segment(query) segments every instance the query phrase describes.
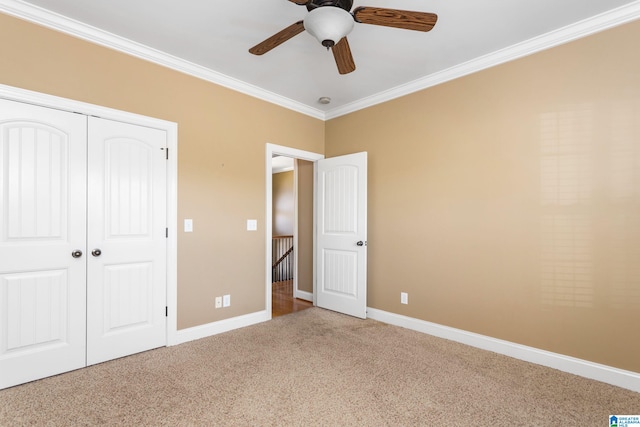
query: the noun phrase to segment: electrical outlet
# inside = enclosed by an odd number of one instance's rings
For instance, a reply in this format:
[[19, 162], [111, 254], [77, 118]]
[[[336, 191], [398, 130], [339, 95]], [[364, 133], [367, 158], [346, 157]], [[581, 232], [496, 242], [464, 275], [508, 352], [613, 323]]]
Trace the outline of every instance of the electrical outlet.
[[401, 304], [408, 304], [408, 293], [404, 292], [401, 292]]
[[229, 307], [230, 305], [230, 294], [229, 296], [228, 294], [223, 296], [223, 307]]
[[215, 308], [221, 308], [223, 306], [222, 297], [216, 297], [215, 300]]

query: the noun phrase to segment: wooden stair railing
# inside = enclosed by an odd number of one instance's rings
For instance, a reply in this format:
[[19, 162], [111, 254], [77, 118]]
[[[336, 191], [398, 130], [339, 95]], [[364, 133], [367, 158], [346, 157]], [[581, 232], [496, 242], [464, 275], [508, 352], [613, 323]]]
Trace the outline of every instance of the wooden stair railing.
[[293, 244], [293, 236], [274, 236], [272, 240], [272, 259], [275, 260], [272, 265], [272, 282], [284, 281], [293, 279], [293, 253], [294, 249]]
[[275, 262], [277, 263], [273, 264], [272, 268], [276, 268], [287, 258], [289, 254], [293, 252], [293, 246], [292, 246]]

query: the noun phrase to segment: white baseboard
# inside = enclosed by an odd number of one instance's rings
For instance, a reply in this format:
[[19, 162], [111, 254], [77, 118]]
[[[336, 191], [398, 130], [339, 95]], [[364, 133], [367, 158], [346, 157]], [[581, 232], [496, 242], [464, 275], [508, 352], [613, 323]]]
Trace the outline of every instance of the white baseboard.
[[308, 301], [313, 302], [313, 293], [299, 290], [296, 290], [295, 293], [294, 297], [300, 299]]
[[262, 311], [248, 314], [185, 329], [176, 331], [173, 342], [168, 343], [169, 346], [176, 345], [203, 338], [226, 332], [259, 323], [267, 321], [271, 319], [271, 314], [264, 310]]
[[401, 315], [372, 308], [367, 308], [367, 314], [368, 318], [435, 336], [501, 354], [518, 359], [556, 369], [573, 374], [607, 383], [640, 393], [640, 373], [620, 369], [576, 358], [502, 340]]

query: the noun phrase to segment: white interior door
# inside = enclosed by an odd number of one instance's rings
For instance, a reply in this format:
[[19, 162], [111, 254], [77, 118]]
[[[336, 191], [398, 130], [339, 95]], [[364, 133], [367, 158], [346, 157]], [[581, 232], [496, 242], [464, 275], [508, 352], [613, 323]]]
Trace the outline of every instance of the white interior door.
[[86, 116], [0, 99], [0, 389], [40, 378], [79, 368], [85, 365], [86, 213]]
[[316, 302], [317, 306], [361, 318], [366, 318], [367, 270], [367, 152], [353, 154], [320, 160], [316, 161], [317, 187], [316, 219], [317, 225], [316, 254]]
[[89, 119], [88, 188], [88, 215], [87, 364], [89, 365], [166, 345], [166, 151], [167, 137], [165, 131], [92, 117]]

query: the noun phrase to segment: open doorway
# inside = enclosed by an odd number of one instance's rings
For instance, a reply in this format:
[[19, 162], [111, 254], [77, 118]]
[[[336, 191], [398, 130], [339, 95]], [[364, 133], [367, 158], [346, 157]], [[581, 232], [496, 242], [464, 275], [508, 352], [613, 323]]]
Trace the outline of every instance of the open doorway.
[[314, 195], [314, 161], [324, 158], [322, 155], [267, 143], [266, 168], [267, 173], [266, 252], [266, 311], [274, 317], [303, 309], [313, 305], [314, 297], [313, 253], [314, 219], [313, 205]]
[[313, 296], [313, 162], [277, 155], [272, 160], [272, 318], [303, 310], [312, 306]]

